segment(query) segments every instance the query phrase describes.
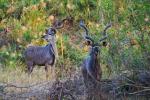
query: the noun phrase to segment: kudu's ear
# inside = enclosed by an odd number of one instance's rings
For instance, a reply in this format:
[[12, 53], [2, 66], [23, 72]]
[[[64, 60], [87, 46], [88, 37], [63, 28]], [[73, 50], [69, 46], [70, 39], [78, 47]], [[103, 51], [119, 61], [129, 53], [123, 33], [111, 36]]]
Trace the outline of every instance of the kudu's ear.
[[52, 27], [56, 28], [54, 29], [59, 29], [64, 27], [64, 22], [69, 19], [65, 18], [61, 20], [57, 20], [54, 22]]
[[90, 46], [92, 45], [92, 41], [88, 40], [87, 39], [84, 43], [85, 45]]
[[106, 47], [107, 46], [107, 42], [105, 40], [103, 43], [102, 41], [102, 46]]
[[45, 36], [46, 35], [42, 35], [41, 38], [43, 39]]
[[86, 36], [84, 37], [86, 42], [85, 43], [86, 45], [91, 46], [93, 44], [93, 40], [90, 38], [92, 37]]
[[45, 33], [49, 32], [48, 31], [48, 29], [45, 29]]

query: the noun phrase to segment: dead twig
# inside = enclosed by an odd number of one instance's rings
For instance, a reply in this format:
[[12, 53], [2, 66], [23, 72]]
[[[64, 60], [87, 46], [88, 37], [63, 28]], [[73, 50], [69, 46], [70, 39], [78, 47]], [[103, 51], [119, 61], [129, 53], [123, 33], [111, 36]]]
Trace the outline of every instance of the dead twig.
[[70, 100], [75, 100], [74, 96], [71, 94], [70, 90], [69, 90], [65, 88], [63, 83], [59, 81], [55, 83], [52, 87], [54, 88], [50, 94], [50, 98], [55, 99], [57, 98], [58, 100], [62, 100], [62, 98], [67, 97], [65, 98], [70, 98]]

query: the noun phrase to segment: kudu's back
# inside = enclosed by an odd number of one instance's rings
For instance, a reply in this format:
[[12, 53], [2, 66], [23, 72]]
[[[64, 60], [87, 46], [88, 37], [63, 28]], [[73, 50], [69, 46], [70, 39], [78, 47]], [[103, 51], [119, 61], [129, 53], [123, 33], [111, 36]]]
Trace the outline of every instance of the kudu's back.
[[25, 50], [25, 54], [24, 52], [26, 62], [29, 63], [30, 63], [34, 65], [45, 65], [48, 61], [49, 63], [49, 65], [53, 65], [54, 63], [55, 56], [53, 52], [51, 44], [49, 44], [45, 46], [31, 46]]

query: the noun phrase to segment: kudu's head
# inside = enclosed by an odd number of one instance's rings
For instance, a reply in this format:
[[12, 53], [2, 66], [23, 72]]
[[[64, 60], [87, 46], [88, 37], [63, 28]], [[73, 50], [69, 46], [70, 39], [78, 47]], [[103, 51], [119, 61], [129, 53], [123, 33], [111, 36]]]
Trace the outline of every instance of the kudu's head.
[[48, 43], [54, 36], [55, 38], [56, 33], [56, 29], [55, 29], [51, 27], [45, 30], [45, 35], [42, 36], [42, 38], [46, 40]]
[[[102, 31], [103, 37], [98, 40], [100, 41], [95, 42], [94, 39], [93, 39], [89, 36], [89, 32], [87, 28], [84, 24], [83, 21], [80, 21], [80, 27], [82, 27], [85, 31], [86, 35], [85, 33], [84, 38], [86, 41], [86, 45], [90, 46], [90, 49], [89, 54], [95, 56], [93, 57], [97, 57], [98, 54], [100, 50], [101, 44], [100, 43], [104, 41], [106, 38], [107, 40], [108, 35], [107, 37], [106, 31], [110, 26], [111, 28], [111, 24], [107, 25], [103, 31], [103, 33]], [[106, 46], [106, 43], [102, 43], [105, 44]]]
[[43, 38], [47, 41], [49, 42], [52, 38], [54, 38], [56, 34], [56, 30], [62, 28], [63, 27], [63, 23], [66, 22], [64, 21], [68, 19], [66, 18], [60, 21], [55, 22], [55, 24], [53, 24], [53, 26], [45, 30], [45, 35], [42, 36], [42, 38]]

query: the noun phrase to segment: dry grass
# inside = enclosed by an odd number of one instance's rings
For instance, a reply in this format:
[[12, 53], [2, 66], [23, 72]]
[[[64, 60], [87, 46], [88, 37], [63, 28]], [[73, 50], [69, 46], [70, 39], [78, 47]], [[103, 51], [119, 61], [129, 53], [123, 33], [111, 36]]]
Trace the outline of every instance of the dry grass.
[[30, 77], [26, 72], [21, 70], [20, 68], [16, 68], [14, 71], [14, 69], [4, 70], [6, 71], [0, 70], [0, 76], [1, 74], [0, 78], [0, 82], [17, 84], [21, 85], [25, 85], [37, 83], [42, 82], [50, 80], [53, 80], [52, 76], [51, 78], [52, 74], [53, 73], [49, 73], [49, 77], [48, 80], [46, 78], [46, 74], [44, 68], [45, 67], [41, 68], [43, 67], [39, 68], [34, 68], [33, 72], [32, 73]]

